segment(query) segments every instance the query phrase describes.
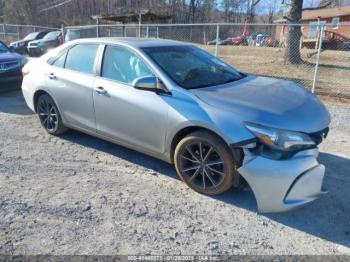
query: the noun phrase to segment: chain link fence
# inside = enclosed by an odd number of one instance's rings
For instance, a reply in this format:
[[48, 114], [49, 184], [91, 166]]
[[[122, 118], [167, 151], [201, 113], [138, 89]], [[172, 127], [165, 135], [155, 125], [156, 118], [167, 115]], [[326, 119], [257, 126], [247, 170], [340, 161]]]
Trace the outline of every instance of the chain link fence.
[[[65, 27], [65, 31], [67, 40], [78, 38], [99, 37], [135, 37], [169, 39], [192, 43], [219, 57], [235, 67], [242, 72], [251, 74], [292, 80], [321, 95], [350, 99], [350, 24], [341, 24], [335, 30], [329, 23], [313, 25], [263, 24], [181, 24], [174, 25], [170, 24], [146, 25], [107, 25], [76, 27]], [[298, 56], [289, 58], [285, 55], [287, 47], [291, 41], [297, 42], [295, 50], [288, 56]], [[296, 41], [288, 35], [293, 30], [298, 32]]]
[[12, 42], [17, 41], [26, 37], [29, 33], [44, 31], [57, 30], [57, 28], [47, 27], [43, 26], [25, 25], [5, 24], [0, 24], [0, 40], [8, 44]]
[[[303, 85], [321, 95], [350, 99], [350, 24], [342, 23], [335, 28], [330, 24], [317, 24], [313, 23], [300, 25], [292, 25], [282, 24], [175, 24], [158, 24], [140, 25], [136, 24], [94, 25], [67, 27], [63, 28], [66, 41], [82, 38], [109, 37], [133, 37], [169, 39], [192, 43], [219, 57], [239, 70], [245, 73], [291, 80]], [[46, 30], [53, 28], [35, 26], [5, 25], [0, 25], [0, 39], [8, 43], [22, 38], [32, 32]], [[289, 53], [289, 58], [285, 55], [291, 41], [297, 43], [294, 52]], [[293, 31], [294, 39], [288, 35]], [[295, 31], [300, 32], [295, 35]]]
[[[227, 42], [220, 42], [218, 54], [222, 59], [244, 72], [258, 75], [275, 77], [292, 80], [305, 86], [318, 94], [350, 99], [350, 25], [340, 25], [338, 29], [333, 29], [331, 25], [319, 25], [313, 28], [308, 25], [291, 25], [281, 24], [279, 25], [224, 25], [220, 26], [220, 39]], [[287, 35], [293, 30], [301, 31], [300, 42], [297, 40], [296, 52], [292, 52], [291, 59], [295, 62], [291, 64], [286, 56], [286, 49], [292, 40]]]

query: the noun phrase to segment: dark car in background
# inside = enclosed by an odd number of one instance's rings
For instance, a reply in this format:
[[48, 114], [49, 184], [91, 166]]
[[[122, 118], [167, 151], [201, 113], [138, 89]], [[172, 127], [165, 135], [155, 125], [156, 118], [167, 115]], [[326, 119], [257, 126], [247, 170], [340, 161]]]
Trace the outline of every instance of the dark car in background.
[[8, 48], [4, 43], [0, 41], [0, 92], [7, 88], [20, 87], [22, 79], [22, 71], [21, 73], [22, 68], [28, 59], [19, 54], [15, 53]]
[[14, 42], [10, 43], [9, 48], [13, 51], [20, 54], [27, 54], [27, 47], [29, 42], [36, 40], [42, 39], [45, 35], [49, 33], [49, 31], [41, 31], [39, 32], [34, 32], [27, 35], [24, 39]]
[[52, 49], [62, 44], [63, 42], [62, 32], [60, 31], [53, 31], [51, 32], [50, 32], [41, 39], [39, 40], [29, 42], [27, 50], [28, 50], [28, 54], [31, 56], [40, 56], [47, 52], [50, 49]]

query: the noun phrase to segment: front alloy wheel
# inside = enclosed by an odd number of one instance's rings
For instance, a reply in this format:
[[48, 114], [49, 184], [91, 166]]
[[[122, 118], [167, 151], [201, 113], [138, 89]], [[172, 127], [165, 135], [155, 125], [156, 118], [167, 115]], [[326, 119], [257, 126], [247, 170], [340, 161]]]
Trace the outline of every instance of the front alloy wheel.
[[208, 132], [202, 131], [195, 132], [184, 138], [177, 146], [175, 152], [175, 164], [177, 172], [182, 179], [188, 186], [196, 191], [204, 194], [213, 195], [223, 193], [231, 187], [233, 183], [235, 171], [235, 163], [231, 152], [227, 145], [218, 137]]

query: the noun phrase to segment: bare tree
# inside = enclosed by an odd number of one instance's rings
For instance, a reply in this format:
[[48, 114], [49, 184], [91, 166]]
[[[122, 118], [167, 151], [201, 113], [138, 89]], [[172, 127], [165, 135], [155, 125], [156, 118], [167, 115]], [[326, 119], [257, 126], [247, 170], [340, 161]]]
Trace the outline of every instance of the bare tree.
[[252, 23], [254, 20], [255, 12], [254, 14], [255, 8], [259, 3], [262, 0], [247, 0], [247, 15], [246, 20], [248, 23]]
[[[91, 24], [95, 22], [89, 17], [98, 14], [120, 14], [120, 12], [127, 10], [132, 10], [136, 12], [140, 9], [149, 9], [161, 12], [170, 16], [172, 23], [195, 23], [199, 22], [203, 23], [210, 22], [254, 22], [257, 15], [266, 17], [269, 22], [272, 21], [275, 11], [266, 5], [270, 5], [270, 0], [73, 0], [69, 1], [65, 0], [0, 0], [0, 10], [1, 4], [5, 5], [2, 11], [5, 23], [34, 24], [39, 24], [47, 26], [59, 27], [62, 23], [68, 25]], [[329, 0], [332, 1], [350, 1], [350, 0]], [[282, 0], [271, 0], [273, 2]]]
[[198, 22], [203, 22], [201, 23], [210, 22], [216, 22], [216, 12], [215, 14], [216, 6], [216, 1], [214, 0], [203, 0], [203, 2], [198, 12]]
[[198, 8], [201, 3], [201, 0], [190, 0], [187, 14], [187, 22], [190, 23], [194, 23], [195, 21], [196, 12]]
[[[240, 18], [242, 11], [242, 6], [245, 2], [247, 0], [222, 0], [221, 2], [221, 6], [223, 10], [224, 17], [224, 21], [227, 22], [236, 22], [239, 20], [236, 18]], [[259, 1], [261, 0], [257, 0]]]
[[275, 17], [279, 10], [279, 6], [280, 2], [279, 0], [270, 0], [269, 2], [268, 0], [267, 13], [267, 22], [268, 24], [272, 24], [275, 18]]
[[221, 5], [223, 9], [225, 22], [230, 22], [230, 17], [232, 13], [231, 8], [232, 10], [232, 1], [230, 0], [223, 0], [221, 3]]
[[290, 5], [289, 13], [285, 17], [290, 25], [288, 28], [288, 33], [286, 39], [286, 46], [284, 55], [284, 59], [285, 63], [298, 64], [302, 63], [300, 52], [300, 41], [302, 33], [299, 24], [302, 16], [302, 12], [303, 0], [291, 0], [289, 5]]

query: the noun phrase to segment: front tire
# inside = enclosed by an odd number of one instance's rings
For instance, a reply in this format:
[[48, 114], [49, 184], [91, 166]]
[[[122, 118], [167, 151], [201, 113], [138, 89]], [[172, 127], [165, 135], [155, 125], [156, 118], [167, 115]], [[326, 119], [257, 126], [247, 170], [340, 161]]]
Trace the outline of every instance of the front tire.
[[174, 160], [177, 173], [182, 180], [192, 189], [200, 193], [208, 195], [218, 195], [228, 190], [233, 184], [236, 172], [236, 164], [230, 149], [218, 136], [206, 131], [197, 131], [190, 134], [181, 140], [176, 147], [175, 151]]
[[63, 124], [59, 111], [55, 103], [52, 98], [48, 95], [46, 94], [42, 94], [38, 99], [36, 111], [38, 115], [40, 122], [42, 126], [49, 134], [54, 135], [59, 135], [65, 132], [67, 129]]

